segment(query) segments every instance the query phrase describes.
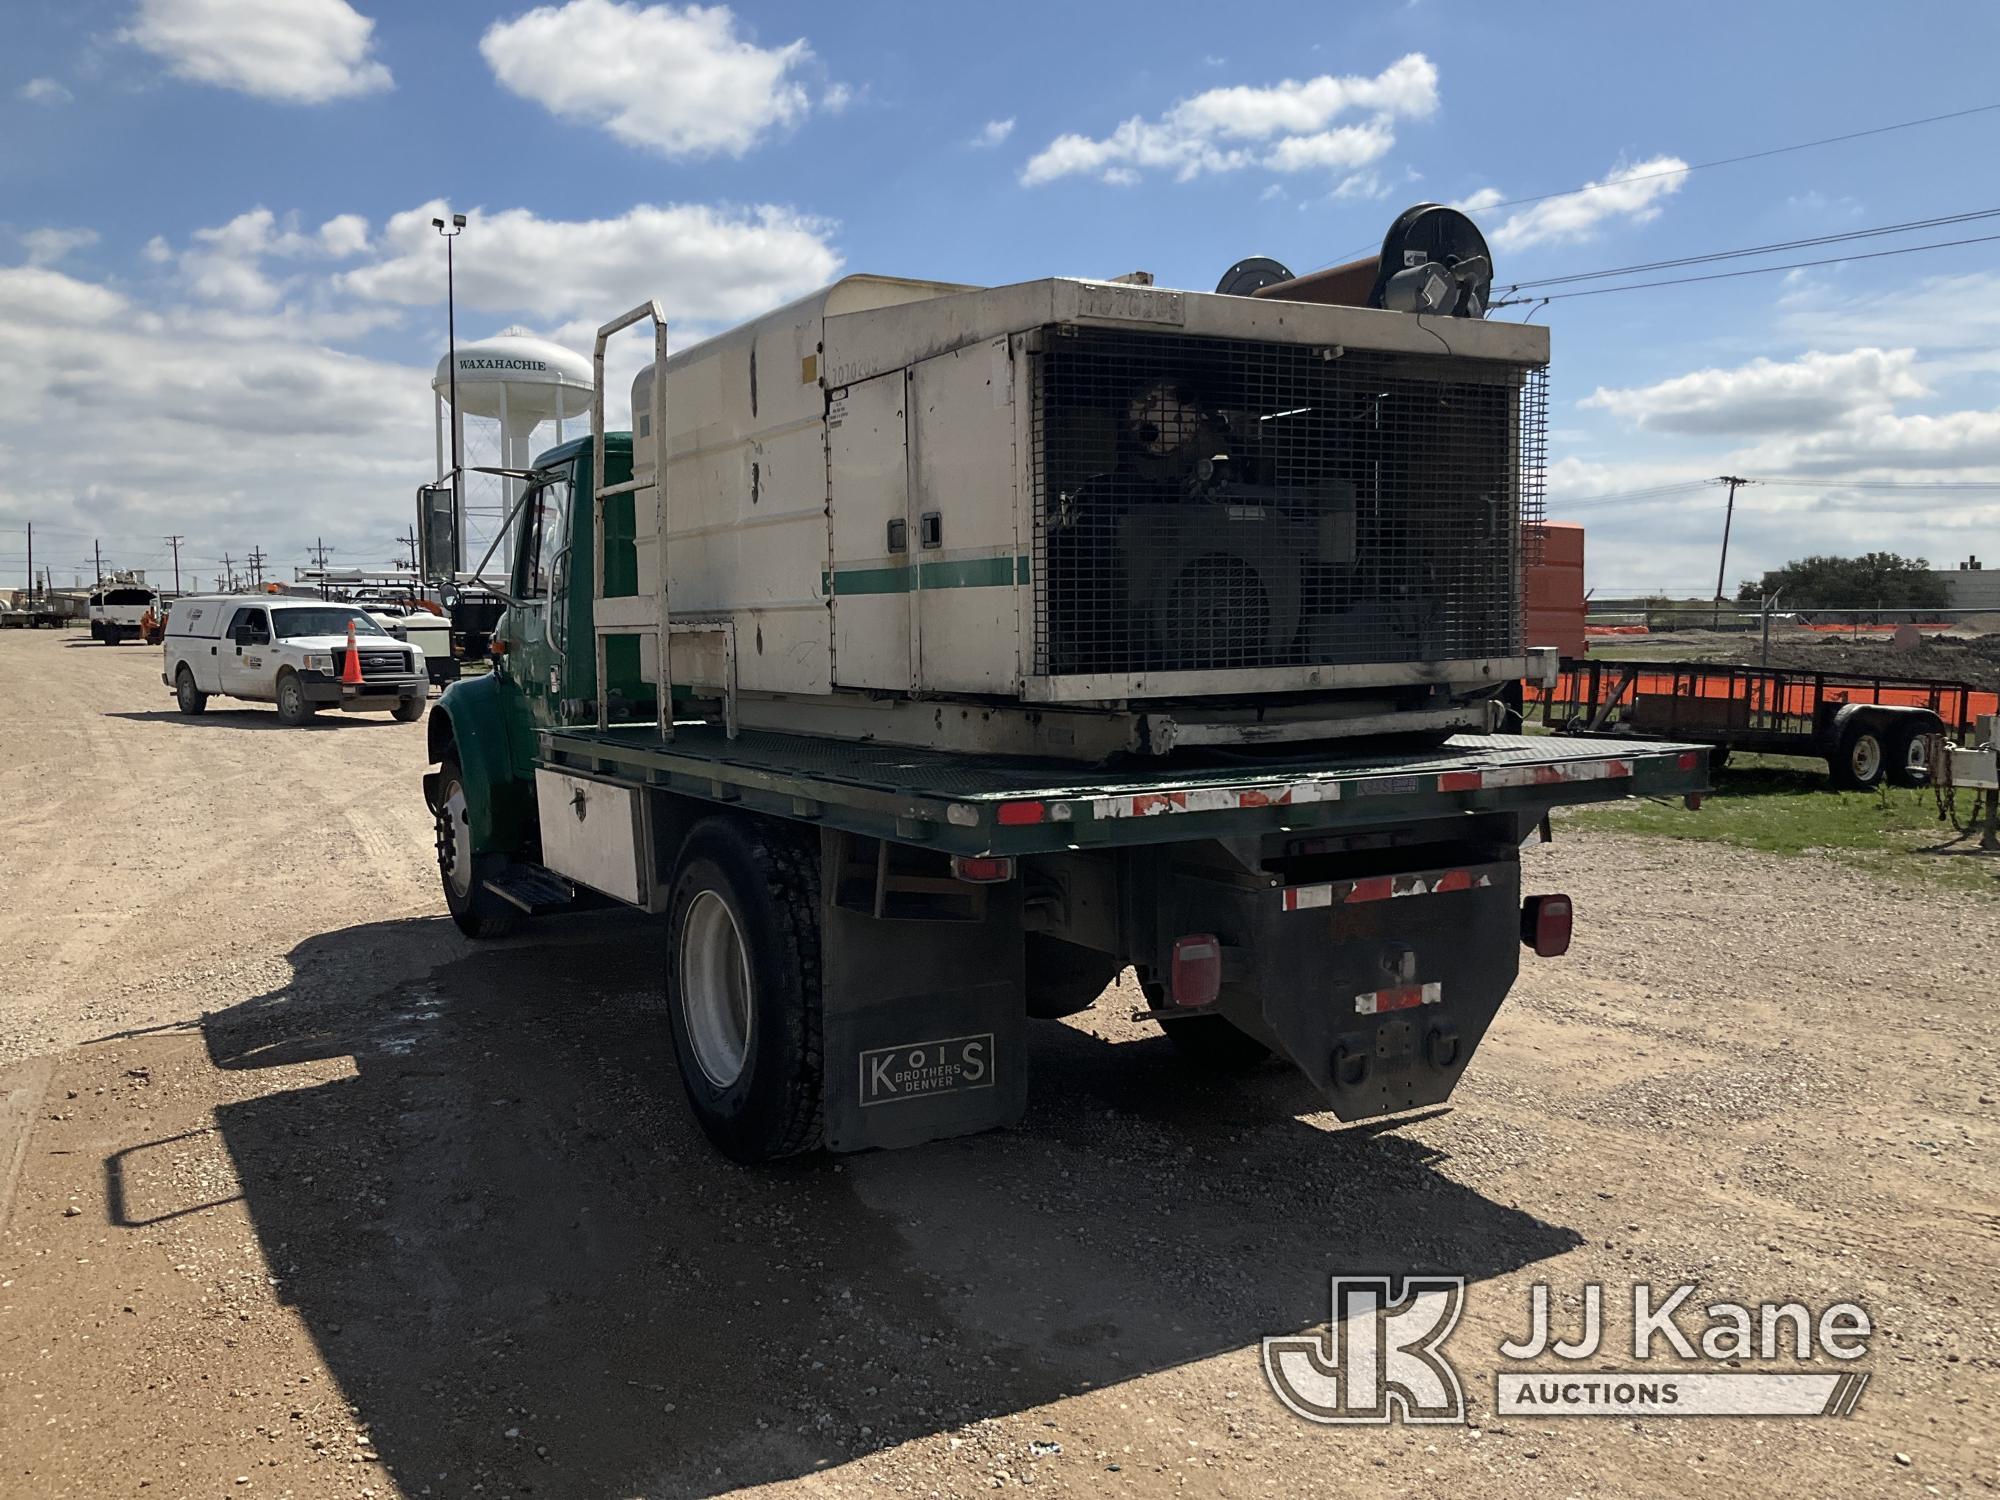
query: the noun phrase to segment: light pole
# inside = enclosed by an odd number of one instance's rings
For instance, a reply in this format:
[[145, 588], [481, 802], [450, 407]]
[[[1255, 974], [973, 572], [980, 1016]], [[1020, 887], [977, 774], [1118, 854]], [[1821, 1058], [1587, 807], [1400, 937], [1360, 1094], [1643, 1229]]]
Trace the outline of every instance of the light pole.
[[456, 395], [454, 240], [468, 223], [464, 214], [451, 214], [449, 224], [441, 217], [433, 219], [433, 226], [447, 241], [447, 305], [448, 309], [449, 417], [452, 439], [452, 484], [454, 513], [453, 572], [462, 571], [464, 564], [465, 510], [462, 491], [460, 439], [460, 427]]

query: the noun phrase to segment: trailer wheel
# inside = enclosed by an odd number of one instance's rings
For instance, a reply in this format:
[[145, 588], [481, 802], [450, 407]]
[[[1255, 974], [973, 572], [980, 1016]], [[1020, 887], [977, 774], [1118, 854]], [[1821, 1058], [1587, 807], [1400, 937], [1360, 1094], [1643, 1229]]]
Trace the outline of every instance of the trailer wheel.
[[190, 668], [184, 662], [178, 669], [175, 679], [175, 694], [179, 711], [185, 715], [196, 715], [205, 711], [209, 695], [199, 690]]
[[1160, 1020], [1162, 1030], [1184, 1058], [1206, 1069], [1224, 1073], [1240, 1073], [1255, 1067], [1270, 1058], [1271, 1054], [1266, 1046], [1242, 1031], [1220, 1015], [1210, 1014]]
[[1040, 933], [1026, 935], [1025, 956], [1026, 1012], [1031, 1019], [1054, 1020], [1088, 1010], [1118, 977], [1123, 965], [1113, 956]]
[[1930, 784], [1931, 754], [1935, 732], [1921, 722], [1900, 727], [1889, 739], [1888, 762], [1888, 777], [1894, 785], [1910, 788], [1923, 788]]
[[441, 764], [434, 810], [436, 854], [447, 908], [456, 926], [469, 938], [484, 940], [504, 937], [517, 930], [525, 919], [524, 912], [485, 889], [484, 882], [506, 863], [501, 855], [473, 852], [468, 803], [461, 770], [456, 761], [446, 757]]
[[748, 1165], [815, 1149], [822, 1139], [823, 1050], [820, 985], [819, 852], [814, 842], [772, 825], [724, 817], [704, 820], [689, 834], [677, 869], [668, 916], [667, 1006], [682, 1081], [702, 1130], [723, 1154]]
[[1865, 719], [1857, 719], [1842, 735], [1836, 755], [1830, 762], [1831, 775], [1836, 786], [1846, 790], [1872, 790], [1884, 780], [1888, 761], [1881, 731], [1876, 724]]

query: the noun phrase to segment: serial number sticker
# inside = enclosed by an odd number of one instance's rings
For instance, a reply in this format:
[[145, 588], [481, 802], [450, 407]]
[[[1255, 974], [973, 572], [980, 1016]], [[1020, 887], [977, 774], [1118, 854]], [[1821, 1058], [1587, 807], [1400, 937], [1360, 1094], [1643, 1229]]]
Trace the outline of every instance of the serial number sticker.
[[990, 1087], [993, 1082], [994, 1035], [986, 1033], [865, 1050], [859, 1054], [861, 1105], [867, 1106]]

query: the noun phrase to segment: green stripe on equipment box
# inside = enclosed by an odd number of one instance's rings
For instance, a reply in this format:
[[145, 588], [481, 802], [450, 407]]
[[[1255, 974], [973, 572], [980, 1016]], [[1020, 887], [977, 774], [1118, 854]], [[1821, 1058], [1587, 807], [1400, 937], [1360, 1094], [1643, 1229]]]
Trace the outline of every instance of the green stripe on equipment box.
[[[950, 588], [1012, 586], [1030, 582], [1030, 558], [998, 556], [947, 561], [918, 562], [921, 588]], [[821, 581], [836, 595], [859, 596], [909, 592], [913, 586], [911, 565], [884, 567], [840, 568]]]

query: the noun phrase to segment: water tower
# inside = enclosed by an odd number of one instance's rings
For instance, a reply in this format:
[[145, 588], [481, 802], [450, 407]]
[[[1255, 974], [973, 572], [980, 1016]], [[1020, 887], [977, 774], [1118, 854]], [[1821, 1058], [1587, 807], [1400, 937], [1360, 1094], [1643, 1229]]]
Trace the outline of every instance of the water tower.
[[[491, 338], [457, 348], [458, 451], [466, 470], [458, 499], [458, 522], [463, 568], [477, 565], [521, 491], [521, 481], [468, 472], [478, 466], [526, 469], [540, 450], [565, 440], [565, 424], [581, 424], [586, 431], [593, 385], [589, 358], [518, 328], [510, 328]], [[434, 382], [438, 474], [448, 476], [451, 451], [450, 417], [451, 355], [438, 362]], [[539, 428], [553, 421], [554, 433], [536, 436]]]

